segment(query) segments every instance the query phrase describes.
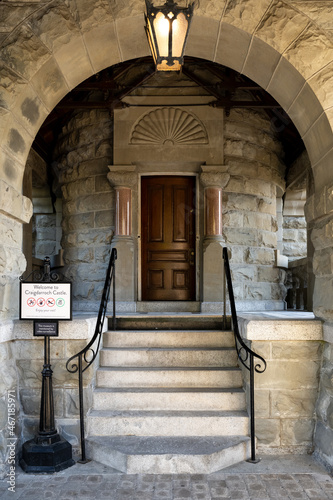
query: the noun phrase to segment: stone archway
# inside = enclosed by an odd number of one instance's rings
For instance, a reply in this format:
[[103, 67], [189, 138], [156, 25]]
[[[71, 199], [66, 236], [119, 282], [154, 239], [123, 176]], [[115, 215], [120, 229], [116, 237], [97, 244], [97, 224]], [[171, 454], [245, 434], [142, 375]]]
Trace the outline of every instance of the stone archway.
[[[88, 7], [84, 2], [78, 2], [79, 24], [74, 14], [56, 2], [32, 14], [3, 41], [1, 50], [2, 68], [2, 123], [0, 167], [2, 191], [2, 214], [26, 223], [32, 214], [29, 201], [20, 196], [25, 162], [34, 136], [51, 109], [78, 83], [101, 69], [124, 60], [149, 54], [143, 27], [142, 4], [134, 2], [134, 10], [129, 14], [124, 6], [105, 11]], [[330, 193], [326, 187], [331, 185], [330, 163], [333, 153], [333, 137], [330, 122], [333, 118], [330, 109], [333, 97], [329, 88], [332, 69], [333, 48], [330, 41], [307, 16], [294, 9], [285, 1], [268, 6], [269, 2], [247, 2], [246, 9], [242, 11], [241, 2], [235, 2], [224, 9], [224, 2], [214, 2], [214, 7], [203, 1], [196, 13], [187, 47], [188, 54], [221, 63], [243, 73], [261, 85], [278, 101], [289, 115], [300, 132], [311, 161], [315, 184], [315, 194], [307, 203], [308, 223], [330, 212]], [[22, 272], [24, 265], [20, 250], [21, 242], [19, 237], [15, 242], [15, 265], [7, 261], [4, 267], [8, 279], [13, 280]], [[320, 313], [327, 316], [329, 308], [320, 306]], [[320, 295], [321, 277], [317, 279], [317, 291]], [[8, 223], [3, 220], [4, 229]]]
[[[144, 35], [143, 1], [113, 2], [112, 6], [77, 0], [75, 12], [58, 0], [42, 6], [27, 2], [24, 7], [2, 6], [4, 17], [8, 17], [8, 33], [1, 34], [0, 45], [1, 74], [0, 85], [0, 224], [2, 237], [0, 266], [2, 270], [0, 300], [3, 318], [9, 320], [17, 315], [17, 277], [24, 271], [25, 263], [22, 254], [21, 224], [29, 221], [32, 211], [30, 201], [21, 194], [25, 162], [35, 135], [42, 123], [59, 100], [80, 82], [102, 69], [122, 61], [148, 55], [148, 45]], [[308, 14], [299, 3], [289, 1], [251, 0], [243, 1], [203, 0], [195, 13], [187, 48], [187, 54], [223, 64], [243, 73], [266, 89], [281, 105], [296, 125], [306, 146], [313, 172], [315, 191], [307, 202], [306, 213], [315, 249], [314, 266], [316, 277], [314, 296], [314, 313], [327, 320], [326, 339], [332, 342], [333, 334], [329, 323], [332, 319], [333, 273], [330, 257], [332, 249], [333, 206], [332, 202], [333, 120], [333, 48], [330, 36]], [[322, 425], [320, 438], [323, 446], [329, 431]], [[17, 8], [16, 15], [12, 15], [12, 8]]]

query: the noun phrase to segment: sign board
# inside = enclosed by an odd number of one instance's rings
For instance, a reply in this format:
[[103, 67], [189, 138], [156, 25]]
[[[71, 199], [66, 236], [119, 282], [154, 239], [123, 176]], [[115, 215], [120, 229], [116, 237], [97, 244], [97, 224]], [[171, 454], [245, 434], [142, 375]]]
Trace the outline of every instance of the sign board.
[[34, 321], [34, 336], [58, 336], [58, 321]]
[[58, 282], [54, 283], [44, 282], [20, 282], [20, 320], [72, 320], [72, 303], [71, 282]]

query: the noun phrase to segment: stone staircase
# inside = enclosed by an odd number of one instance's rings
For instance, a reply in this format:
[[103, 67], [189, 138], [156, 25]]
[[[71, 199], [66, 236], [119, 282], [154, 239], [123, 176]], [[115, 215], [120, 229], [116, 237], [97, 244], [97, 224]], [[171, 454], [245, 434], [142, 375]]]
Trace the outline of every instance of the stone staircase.
[[242, 383], [241, 371], [238, 367], [232, 331], [222, 331], [221, 318], [198, 315], [176, 315], [154, 316], [141, 314], [133, 317], [124, 316], [117, 319], [117, 331], [105, 332], [93, 397], [93, 406], [87, 418], [87, 447], [89, 456], [95, 460], [127, 473], [193, 473], [210, 473], [244, 460], [250, 456], [250, 444], [248, 434], [249, 422]]

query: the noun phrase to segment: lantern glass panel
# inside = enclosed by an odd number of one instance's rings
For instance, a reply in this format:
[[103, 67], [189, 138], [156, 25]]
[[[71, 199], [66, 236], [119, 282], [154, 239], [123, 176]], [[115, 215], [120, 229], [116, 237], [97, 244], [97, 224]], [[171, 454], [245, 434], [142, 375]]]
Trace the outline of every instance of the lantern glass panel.
[[159, 12], [156, 16], [154, 22], [154, 26], [155, 30], [158, 49], [160, 57], [168, 57], [169, 39], [169, 34], [170, 24], [169, 20], [165, 17], [163, 13]]
[[179, 13], [177, 17], [172, 24], [172, 57], [180, 57], [182, 56], [188, 23], [187, 19], [183, 13]]

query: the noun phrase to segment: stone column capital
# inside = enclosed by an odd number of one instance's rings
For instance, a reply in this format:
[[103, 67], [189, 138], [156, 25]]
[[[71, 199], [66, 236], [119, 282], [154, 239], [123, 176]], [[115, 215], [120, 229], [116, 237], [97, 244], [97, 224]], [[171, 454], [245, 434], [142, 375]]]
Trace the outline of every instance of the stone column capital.
[[137, 170], [135, 166], [131, 165], [119, 165], [121, 166], [110, 165], [109, 168], [110, 172], [107, 175], [108, 180], [112, 187], [119, 189], [120, 188], [128, 188], [132, 189], [137, 183]]
[[215, 187], [224, 188], [228, 183], [230, 178], [230, 174], [226, 172], [227, 167], [221, 165], [211, 166], [205, 166], [207, 165], [201, 167], [200, 180], [201, 184], [206, 188], [211, 187]]

